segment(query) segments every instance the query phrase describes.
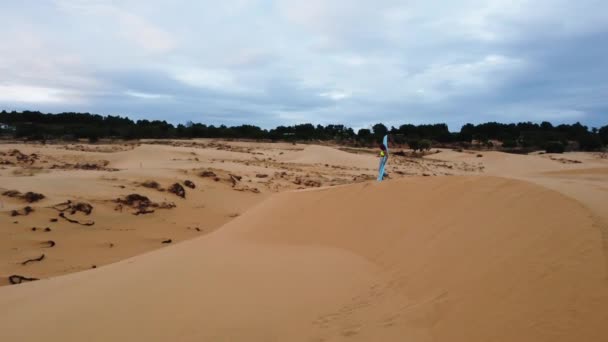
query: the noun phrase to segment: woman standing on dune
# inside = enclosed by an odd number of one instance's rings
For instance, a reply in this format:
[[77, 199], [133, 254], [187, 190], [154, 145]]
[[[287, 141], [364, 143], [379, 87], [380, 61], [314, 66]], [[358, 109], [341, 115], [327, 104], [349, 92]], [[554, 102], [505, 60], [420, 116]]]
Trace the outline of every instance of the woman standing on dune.
[[380, 149], [379, 158], [380, 156], [379, 168], [378, 181], [382, 181], [384, 177], [385, 173], [385, 171], [384, 173], [386, 163], [388, 159], [388, 135], [385, 135], [382, 144], [380, 144]]

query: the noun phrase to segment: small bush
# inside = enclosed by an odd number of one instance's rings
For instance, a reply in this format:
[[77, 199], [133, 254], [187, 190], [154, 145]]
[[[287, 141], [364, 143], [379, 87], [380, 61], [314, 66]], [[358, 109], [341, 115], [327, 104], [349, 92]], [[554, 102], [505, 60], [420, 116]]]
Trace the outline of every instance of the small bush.
[[214, 178], [218, 176], [212, 171], [203, 171], [198, 175], [201, 177], [209, 177]]
[[22, 194], [18, 191], [14, 190], [4, 191], [3, 195], [8, 197], [12, 197], [19, 198], [26, 201], [26, 202], [31, 203], [37, 202], [45, 198], [46, 197], [42, 194], [33, 192], [28, 192], [24, 194]]
[[408, 141], [408, 146], [414, 151], [418, 150], [419, 148], [419, 141], [417, 140], [412, 140]]
[[550, 142], [545, 145], [545, 152], [548, 153], [564, 153], [565, 149], [565, 147], [563, 143], [553, 141], [555, 142]]
[[516, 148], [517, 146], [517, 142], [514, 140], [505, 140], [504, 142], [503, 140], [502, 147], [505, 148]]
[[174, 183], [168, 190], [169, 192], [174, 194], [180, 197], [185, 198], [186, 191], [185, 190], [182, 185], [178, 184], [180, 183]]
[[160, 184], [157, 182], [155, 181], [149, 180], [142, 183], [141, 184], [143, 187], [155, 189], [160, 189]]
[[418, 148], [420, 151], [425, 150], [430, 150], [430, 149], [432, 146], [432, 144], [430, 140], [424, 139], [422, 140], [421, 141], [420, 139]]
[[579, 145], [581, 150], [586, 151], [597, 151], [601, 149], [602, 147], [602, 141], [600, 137], [598, 135], [586, 134], [578, 139]]

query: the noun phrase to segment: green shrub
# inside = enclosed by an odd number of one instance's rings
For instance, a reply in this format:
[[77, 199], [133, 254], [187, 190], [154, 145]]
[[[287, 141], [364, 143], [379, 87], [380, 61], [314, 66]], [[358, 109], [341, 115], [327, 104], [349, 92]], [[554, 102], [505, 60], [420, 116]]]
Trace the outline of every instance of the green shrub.
[[514, 140], [508, 139], [510, 140], [507, 140], [503, 141], [502, 147], [505, 148], [513, 148], [517, 147], [517, 142]]
[[432, 144], [430, 140], [424, 139], [422, 140], [421, 141], [420, 139], [418, 148], [420, 151], [425, 150], [430, 150], [430, 149], [432, 146]]
[[546, 153], [563, 153], [565, 150], [565, 145], [562, 143], [558, 141], [551, 141], [553, 142], [549, 142], [545, 145], [545, 149]]

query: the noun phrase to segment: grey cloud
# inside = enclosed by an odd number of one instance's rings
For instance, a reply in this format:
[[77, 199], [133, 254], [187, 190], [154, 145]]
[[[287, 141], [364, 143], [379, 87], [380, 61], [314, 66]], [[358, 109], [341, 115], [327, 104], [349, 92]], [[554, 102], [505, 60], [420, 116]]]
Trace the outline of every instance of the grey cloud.
[[[127, 2], [60, 0], [36, 2], [8, 2], [0, 5], [0, 17], [8, 26], [0, 35], [5, 44], [0, 49], [0, 87], [49, 87], [74, 94], [78, 101], [61, 103], [20, 103], [3, 100], [2, 107], [41, 110], [83, 110], [101, 113], [122, 113], [138, 118], [167, 119], [172, 122], [201, 121], [217, 124], [255, 123], [267, 127], [291, 122], [344, 123], [358, 128], [381, 121], [393, 126], [401, 123], [447, 122], [452, 130], [467, 122], [528, 120], [579, 121], [595, 127], [608, 123], [608, 78], [608, 6], [604, 1], [524, 0], [514, 3], [509, 0], [484, 1], [476, 0], [416, 2], [392, 0], [380, 1], [358, 1], [237, 0], [225, 2], [179, 0], [171, 3], [136, 0]], [[192, 76], [192, 82], [185, 82], [183, 75]]]

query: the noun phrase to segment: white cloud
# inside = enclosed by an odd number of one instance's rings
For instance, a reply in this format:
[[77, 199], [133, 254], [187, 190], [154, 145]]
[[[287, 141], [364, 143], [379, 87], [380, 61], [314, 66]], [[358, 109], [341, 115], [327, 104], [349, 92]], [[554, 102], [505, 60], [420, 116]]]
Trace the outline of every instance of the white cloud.
[[320, 94], [321, 97], [324, 97], [329, 98], [335, 101], [346, 99], [352, 96], [349, 92], [348, 92], [337, 90], [333, 90], [331, 91], [325, 92]]
[[167, 99], [172, 98], [172, 96], [163, 94], [156, 94], [150, 93], [140, 92], [129, 90], [124, 93], [127, 95], [133, 97], [147, 100], [162, 99]]
[[173, 76], [175, 79], [192, 86], [211, 89], [220, 90], [226, 89], [227, 90], [237, 87], [233, 74], [225, 70], [219, 70], [200, 68], [181, 68], [175, 72]]
[[20, 103], [33, 104], [56, 103], [63, 103], [73, 99], [67, 91], [60, 89], [42, 87], [23, 85], [0, 85], [0, 103]]

